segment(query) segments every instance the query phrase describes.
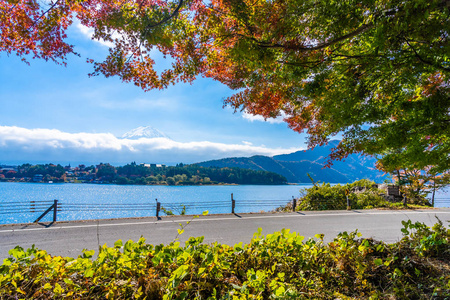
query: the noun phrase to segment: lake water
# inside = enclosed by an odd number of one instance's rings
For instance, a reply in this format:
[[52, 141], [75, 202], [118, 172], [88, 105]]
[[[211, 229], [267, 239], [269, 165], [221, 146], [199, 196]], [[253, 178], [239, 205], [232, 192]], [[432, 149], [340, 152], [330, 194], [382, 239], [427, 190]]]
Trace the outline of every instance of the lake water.
[[[35, 220], [52, 204], [52, 200], [57, 199], [60, 205], [60, 210], [57, 216], [58, 221], [99, 219], [156, 216], [156, 198], [166, 211], [171, 211], [176, 214], [181, 214], [184, 204], [186, 214], [199, 214], [206, 210], [213, 214], [231, 212], [231, 193], [236, 201], [235, 213], [269, 211], [286, 204], [294, 197], [299, 197], [301, 189], [311, 187], [311, 184], [295, 185], [269, 186], [242, 185], [224, 186], [151, 186], [76, 184], [7, 183], [6, 183], [0, 183], [0, 224], [23, 223], [29, 223]], [[436, 194], [436, 199], [450, 199], [450, 192], [443, 191]], [[450, 207], [450, 202], [437, 200], [436, 207]], [[53, 214], [49, 213], [42, 221], [51, 221]], [[29, 204], [35, 200], [34, 206]], [[159, 214], [164, 216], [164, 210]]]
[[[208, 186], [144, 186], [122, 185], [73, 184], [9, 183], [0, 183], [0, 198], [3, 203], [0, 207], [4, 211], [0, 213], [0, 224], [23, 223], [33, 222], [51, 203], [42, 203], [37, 201], [49, 201], [57, 199], [62, 208], [58, 214], [57, 221], [136, 217], [155, 216], [156, 212], [156, 198], [160, 202], [162, 207], [179, 215], [183, 210], [182, 205], [186, 205], [186, 214], [199, 214], [206, 210], [212, 213], [231, 213], [231, 193], [236, 201], [235, 213], [269, 211], [287, 203], [300, 194], [300, 189], [312, 186], [307, 185], [258, 186], [252, 185]], [[36, 201], [35, 208], [35, 212], [31, 212], [30, 201]], [[50, 213], [41, 221], [48, 221], [52, 219], [52, 213]], [[163, 210], [159, 215], [164, 215]]]

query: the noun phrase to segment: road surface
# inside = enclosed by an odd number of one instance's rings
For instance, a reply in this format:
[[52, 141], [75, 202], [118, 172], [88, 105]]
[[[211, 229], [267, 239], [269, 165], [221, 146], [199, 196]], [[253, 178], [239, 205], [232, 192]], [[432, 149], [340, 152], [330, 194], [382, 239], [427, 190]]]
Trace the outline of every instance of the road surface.
[[126, 241], [130, 239], [136, 241], [142, 236], [151, 244], [169, 243], [177, 237], [177, 231], [180, 227], [180, 223], [186, 225], [186, 221], [193, 220], [190, 224], [185, 227], [185, 232], [178, 238], [182, 243], [191, 236], [205, 236], [205, 243], [217, 242], [232, 245], [239, 242], [248, 243], [258, 228], [262, 228], [263, 234], [268, 234], [286, 227], [308, 238], [320, 233], [325, 234], [325, 241], [330, 241], [340, 232], [358, 230], [365, 237], [370, 237], [390, 243], [400, 240], [402, 235], [400, 230], [402, 226], [401, 221], [410, 219], [414, 222], [419, 221], [431, 225], [437, 222], [437, 216], [446, 226], [450, 226], [450, 209], [430, 209], [428, 210], [362, 210], [282, 213], [213, 215], [200, 217], [192, 220], [191, 216], [178, 216], [164, 217], [159, 220], [153, 218], [104, 220], [69, 222], [59, 222], [51, 224], [0, 225], [0, 264], [8, 255], [8, 251], [18, 245], [24, 248], [29, 248], [33, 244], [53, 255], [76, 257], [81, 253], [82, 249], [92, 249], [97, 250], [100, 245], [106, 244], [111, 246], [119, 239]]

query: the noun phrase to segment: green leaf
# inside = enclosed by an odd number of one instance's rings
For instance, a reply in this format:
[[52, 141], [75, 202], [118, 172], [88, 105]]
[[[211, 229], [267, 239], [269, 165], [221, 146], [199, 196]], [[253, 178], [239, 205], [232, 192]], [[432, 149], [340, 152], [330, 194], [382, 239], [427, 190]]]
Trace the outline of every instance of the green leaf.
[[124, 252], [130, 252], [134, 247], [134, 242], [131, 240], [129, 240], [125, 243], [124, 248]]
[[120, 239], [118, 240], [114, 243], [114, 247], [117, 248], [121, 248], [123, 245], [122, 239], [121, 241]]
[[12, 264], [12, 258], [7, 258], [3, 260], [3, 264], [4, 266], [8, 266]]
[[280, 287], [276, 289], [275, 294], [278, 297], [280, 297], [284, 295], [285, 293], [285, 288], [282, 286], [280, 286]]
[[88, 250], [84, 249], [82, 253], [82, 257], [85, 258], [89, 258], [93, 257], [94, 253], [95, 255], [95, 250]]
[[58, 296], [61, 295], [64, 291], [64, 290], [60, 285], [59, 283], [55, 283], [55, 289], [54, 287], [53, 291], [57, 297]]
[[89, 278], [93, 277], [94, 273], [94, 270], [91, 268], [90, 268], [86, 270], [84, 274], [85, 276], [85, 277]]
[[8, 254], [12, 256], [17, 259], [19, 259], [25, 257], [25, 253], [23, 248], [19, 246], [16, 246], [16, 247], [8, 251]]
[[295, 238], [297, 243], [301, 243], [305, 238], [304, 236], [298, 236]]
[[323, 240], [324, 236], [324, 234], [315, 234], [314, 237], [320, 240]]
[[43, 287], [43, 289], [48, 290], [52, 289], [52, 285], [50, 283], [46, 283]]

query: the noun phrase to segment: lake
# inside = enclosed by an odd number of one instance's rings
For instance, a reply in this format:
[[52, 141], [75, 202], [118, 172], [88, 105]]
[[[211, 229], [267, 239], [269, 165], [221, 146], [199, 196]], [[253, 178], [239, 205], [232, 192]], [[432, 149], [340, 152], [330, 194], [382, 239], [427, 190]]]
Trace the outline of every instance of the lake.
[[[291, 201], [293, 197], [298, 197], [302, 188], [311, 187], [311, 184], [299, 185], [263, 186], [257, 185], [195, 186], [148, 186], [100, 184], [56, 184], [34, 183], [0, 183], [0, 200], [10, 208], [10, 214], [6, 211], [0, 212], [0, 224], [23, 223], [33, 222], [51, 203], [42, 203], [37, 201], [49, 201], [57, 199], [62, 208], [58, 215], [58, 221], [136, 217], [155, 216], [156, 212], [156, 198], [160, 202], [162, 207], [179, 215], [183, 209], [182, 205], [186, 205], [186, 214], [199, 214], [206, 210], [212, 213], [231, 213], [231, 193], [236, 201], [236, 213], [268, 211], [272, 210]], [[31, 212], [30, 201], [36, 201], [35, 212]], [[51, 221], [51, 213], [41, 221]], [[160, 215], [165, 215], [162, 211]]]
[[[0, 197], [1, 201], [0, 224], [23, 223], [29, 223], [35, 221], [57, 198], [60, 208], [58, 215], [58, 221], [156, 216], [156, 198], [160, 202], [163, 209], [159, 215], [167, 213], [181, 214], [184, 210], [186, 214], [200, 214], [207, 209], [211, 214], [226, 213], [231, 213], [231, 193], [236, 201], [235, 213], [241, 213], [269, 211], [286, 204], [294, 197], [299, 197], [301, 189], [311, 187], [310, 184], [271, 186], [263, 185], [195, 186], [145, 186], [123, 185], [78, 184], [11, 183], [0, 183]], [[443, 191], [436, 194], [437, 199], [450, 199], [450, 193]], [[449, 202], [437, 200], [436, 207], [449, 206]], [[49, 213], [42, 221], [51, 221], [53, 213]], [[34, 205], [30, 205], [31, 201], [35, 201]]]

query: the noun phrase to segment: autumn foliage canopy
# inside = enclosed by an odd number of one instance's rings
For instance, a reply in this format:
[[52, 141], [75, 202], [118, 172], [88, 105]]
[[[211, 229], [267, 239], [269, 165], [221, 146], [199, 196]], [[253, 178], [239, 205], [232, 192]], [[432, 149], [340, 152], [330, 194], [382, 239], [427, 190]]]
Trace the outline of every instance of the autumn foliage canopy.
[[[25, 60], [34, 57], [64, 63], [68, 54], [75, 53], [75, 47], [66, 43], [65, 30], [77, 19], [84, 25], [95, 30], [94, 38], [109, 41], [114, 44], [104, 61], [91, 61], [94, 65], [93, 75], [117, 76], [146, 90], [165, 88], [180, 81], [191, 82], [199, 75], [222, 82], [236, 92], [225, 100], [225, 105], [269, 118], [282, 115], [293, 130], [308, 133], [310, 146], [323, 144], [336, 134], [342, 134], [343, 139], [331, 158], [342, 158], [351, 153], [361, 152], [379, 156], [381, 166], [388, 171], [399, 168], [432, 168], [432, 172], [442, 172], [449, 169], [450, 163], [450, 0], [419, 0], [411, 1], [389, 0], [234, 0], [72, 0], [43, 2], [32, 0], [0, 0], [0, 51], [21, 56]], [[149, 53], [155, 48], [171, 59], [172, 67], [160, 73], [155, 71], [155, 62]]]

